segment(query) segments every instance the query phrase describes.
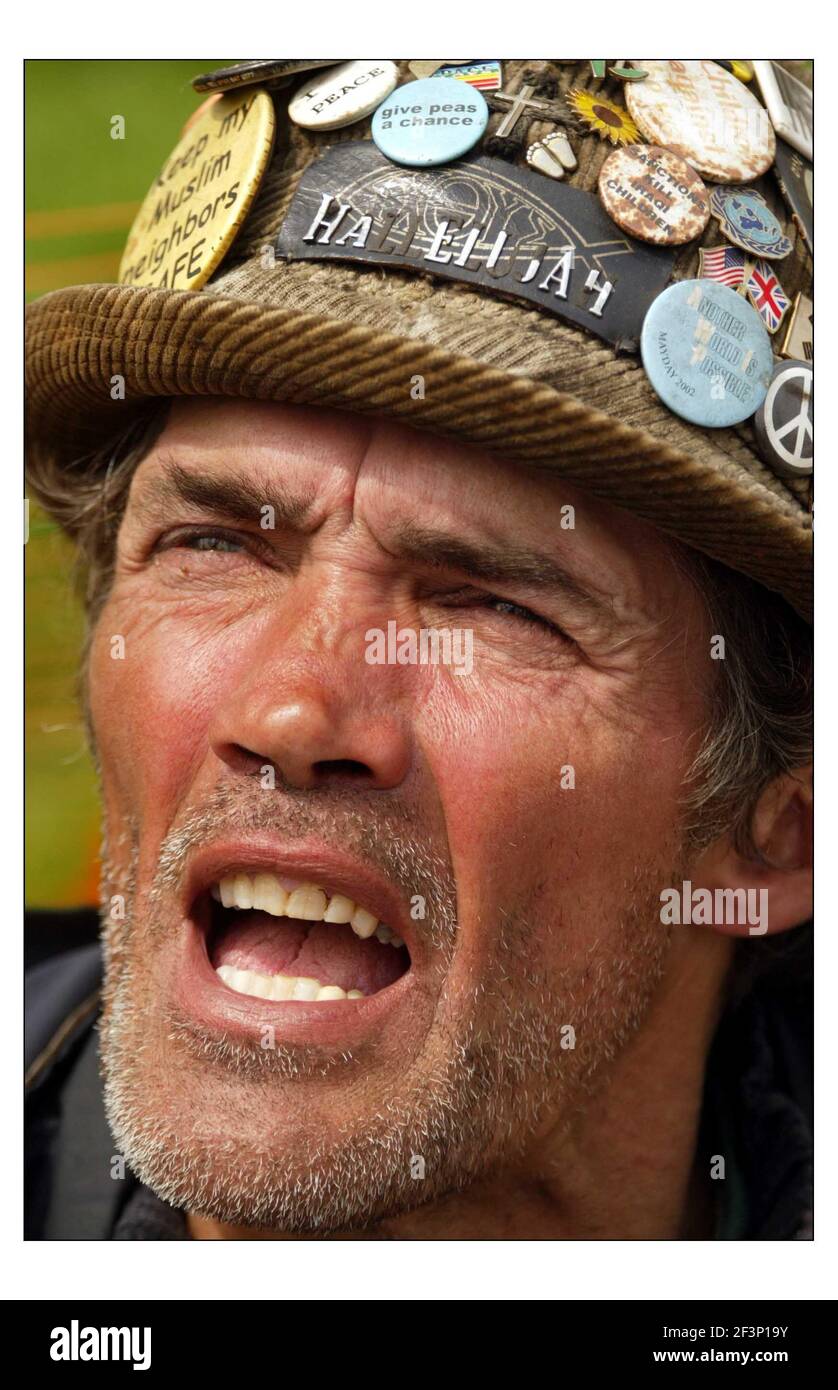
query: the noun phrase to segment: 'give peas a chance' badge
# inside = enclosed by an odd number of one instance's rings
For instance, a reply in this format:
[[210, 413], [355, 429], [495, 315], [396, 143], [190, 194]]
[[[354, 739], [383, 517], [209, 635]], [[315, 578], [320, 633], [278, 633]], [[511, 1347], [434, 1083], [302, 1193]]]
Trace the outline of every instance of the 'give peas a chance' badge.
[[374, 142], [385, 156], [397, 164], [414, 167], [434, 166], [447, 163], [464, 155], [478, 142], [488, 123], [489, 109], [481, 92], [454, 78], [430, 78], [408, 83], [392, 92], [380, 105], [373, 116], [371, 131]]
[[223, 260], [251, 206], [271, 154], [275, 121], [272, 99], [263, 89], [249, 87], [208, 104], [190, 123], [147, 194], [130, 231], [119, 269], [119, 282], [130, 286], [193, 290], [200, 289]]

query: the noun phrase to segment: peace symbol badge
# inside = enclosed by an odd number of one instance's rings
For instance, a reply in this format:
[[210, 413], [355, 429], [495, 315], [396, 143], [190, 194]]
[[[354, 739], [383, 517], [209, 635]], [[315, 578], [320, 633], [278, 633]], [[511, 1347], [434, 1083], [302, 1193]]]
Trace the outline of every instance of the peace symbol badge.
[[764, 401], [753, 418], [761, 455], [777, 474], [787, 477], [805, 478], [813, 473], [813, 369], [811, 363], [799, 360], [781, 362], [775, 367]]

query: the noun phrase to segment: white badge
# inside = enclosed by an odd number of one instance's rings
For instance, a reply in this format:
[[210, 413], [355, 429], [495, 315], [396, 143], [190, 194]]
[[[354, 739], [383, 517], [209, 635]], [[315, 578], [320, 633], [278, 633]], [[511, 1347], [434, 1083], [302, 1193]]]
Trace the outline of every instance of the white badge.
[[341, 128], [367, 116], [392, 92], [398, 82], [398, 69], [391, 60], [353, 60], [336, 66], [318, 74], [297, 92], [290, 103], [288, 110], [290, 118], [297, 124], [307, 129], [325, 131]]

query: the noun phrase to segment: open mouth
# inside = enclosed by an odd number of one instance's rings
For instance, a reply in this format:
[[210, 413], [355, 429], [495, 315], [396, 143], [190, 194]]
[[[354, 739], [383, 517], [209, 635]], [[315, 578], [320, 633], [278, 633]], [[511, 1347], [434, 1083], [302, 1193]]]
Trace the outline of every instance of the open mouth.
[[269, 872], [236, 870], [226, 874], [202, 893], [196, 906], [196, 918], [205, 924], [207, 955], [216, 974], [226, 987], [237, 994], [273, 1001], [324, 1002], [361, 999], [385, 990], [409, 970], [412, 961], [404, 941], [364, 906], [324, 885], [282, 877]]

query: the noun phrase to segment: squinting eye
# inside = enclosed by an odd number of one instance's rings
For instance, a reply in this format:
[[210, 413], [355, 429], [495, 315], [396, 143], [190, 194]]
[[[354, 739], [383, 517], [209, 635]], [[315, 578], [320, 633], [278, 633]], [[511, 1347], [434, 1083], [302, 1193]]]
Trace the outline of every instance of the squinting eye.
[[554, 624], [520, 605], [501, 599], [490, 599], [486, 605], [493, 611], [520, 619], [526, 622], [540, 626], [552, 631], [558, 631]]
[[204, 535], [187, 536], [182, 538], [178, 543], [185, 548], [200, 551], [238, 552], [242, 550], [243, 546], [226, 536], [215, 534], [202, 534]]
[[181, 551], [235, 555], [246, 554], [249, 548], [244, 539], [233, 533], [218, 529], [202, 530], [184, 528], [169, 533], [161, 538], [154, 547], [154, 551], [160, 555]]
[[505, 600], [497, 599], [491, 599], [487, 606], [500, 613], [506, 613], [515, 616], [520, 616], [529, 620], [542, 621], [537, 616], [527, 609], [521, 606]]

